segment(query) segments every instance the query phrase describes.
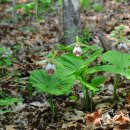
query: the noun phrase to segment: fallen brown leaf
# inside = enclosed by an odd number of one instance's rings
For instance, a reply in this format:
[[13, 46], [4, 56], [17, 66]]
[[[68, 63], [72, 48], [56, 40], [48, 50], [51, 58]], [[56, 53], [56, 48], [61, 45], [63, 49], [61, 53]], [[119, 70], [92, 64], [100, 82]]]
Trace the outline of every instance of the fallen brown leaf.
[[114, 121], [117, 123], [130, 123], [130, 118], [128, 116], [124, 116], [123, 114], [119, 115], [115, 115], [113, 118], [113, 122]]
[[6, 130], [15, 130], [15, 125], [7, 125], [6, 128]]
[[92, 125], [97, 126], [95, 125], [100, 125], [101, 123], [100, 119], [101, 120], [100, 116], [101, 114], [101, 110], [97, 110], [96, 112], [92, 113], [87, 113], [86, 116], [86, 122], [88, 126]]
[[129, 124], [122, 124], [124, 125], [119, 125], [113, 128], [113, 130], [129, 130], [130, 126]]

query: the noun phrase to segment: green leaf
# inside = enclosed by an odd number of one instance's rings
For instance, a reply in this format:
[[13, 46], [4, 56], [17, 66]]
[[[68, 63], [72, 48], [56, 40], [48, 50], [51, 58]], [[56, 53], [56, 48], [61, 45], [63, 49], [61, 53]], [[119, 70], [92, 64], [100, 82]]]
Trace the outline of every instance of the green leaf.
[[115, 74], [119, 74], [126, 77], [128, 79], [130, 79], [130, 69], [120, 69], [115, 66], [111, 65], [104, 65], [96, 67], [97, 70], [102, 71], [103, 71]]
[[87, 74], [92, 74], [97, 72], [101, 70], [97, 68], [100, 66], [93, 66], [95, 67], [88, 68], [86, 71]]
[[81, 77], [78, 77], [78, 78], [82, 84], [84, 86], [95, 92], [96, 91], [100, 90], [99, 89], [92, 85], [83, 80]]
[[3, 106], [7, 106], [12, 104], [15, 103], [19, 102], [19, 100], [15, 98], [8, 98], [4, 99], [0, 99], [0, 107]]
[[120, 74], [124, 76], [128, 79], [130, 79], [130, 69], [128, 69], [126, 70], [121, 72]]
[[90, 9], [91, 7], [91, 5], [90, 0], [80, 0], [81, 4], [81, 8], [82, 7], [85, 9]]
[[100, 4], [94, 3], [92, 6], [95, 10], [99, 12], [104, 10], [104, 6]]
[[96, 69], [100, 71], [105, 71], [110, 73], [119, 74], [120, 71], [119, 70], [116, 66], [110, 65], [103, 65], [101, 66], [97, 66]]
[[58, 60], [58, 62], [60, 62], [64, 68], [65, 71], [63, 71], [68, 73], [69, 74], [67, 75], [72, 74], [80, 70], [80, 68], [84, 65], [84, 61], [80, 58], [82, 57], [76, 57], [75, 55], [71, 54], [65, 54], [61, 56]]
[[[98, 50], [94, 53], [89, 57], [88, 57], [86, 61], [85, 61], [80, 57], [76, 57], [75, 55], [71, 54], [65, 54], [61, 56], [58, 60], [59, 63], [61, 63], [61, 68], [62, 68], [60, 72], [60, 74], [63, 74], [67, 76], [68, 75], [73, 75], [80, 80], [81, 83], [88, 88], [93, 91], [97, 91], [98, 89], [85, 81], [84, 79], [86, 78], [86, 74], [99, 71], [99, 70], [92, 68], [92, 71], [91, 68], [88, 68], [88, 65], [93, 61], [101, 54], [102, 50]], [[60, 70], [59, 68], [58, 71]]]
[[31, 85], [41, 92], [44, 92], [55, 95], [60, 95], [65, 94], [69, 92], [70, 92], [71, 88], [73, 85], [75, 79], [74, 76], [69, 76], [65, 77], [63, 74], [63, 76], [59, 75], [56, 71], [55, 74], [51, 75], [51, 76], [47, 74], [47, 72], [43, 70], [36, 70], [32, 72], [30, 78], [29, 76], [29, 81]]
[[91, 85], [95, 87], [97, 87], [105, 81], [105, 77], [103, 76], [99, 76], [94, 78], [91, 80]]
[[72, 54], [65, 54], [61, 56], [58, 60], [59, 64], [60, 62], [64, 68], [65, 72], [64, 70], [64, 73], [68, 73], [68, 75], [73, 74], [75, 73], [80, 74], [80, 72], [84, 71], [84, 73], [87, 69], [89, 64], [97, 58], [102, 52], [101, 48], [100, 50], [98, 50], [90, 56], [88, 57], [86, 61], [85, 61], [80, 57], [78, 57]]
[[118, 68], [123, 69], [121, 68], [126, 68], [130, 66], [130, 55], [128, 54], [122, 53], [115, 50], [111, 50], [113, 51], [109, 51], [103, 54], [102, 57], [102, 61], [105, 62], [110, 62], [108, 63], [112, 64]]
[[93, 61], [101, 54], [103, 50], [101, 49], [100, 49], [95, 52], [90, 56], [88, 58], [85, 62], [85, 65], [88, 65]]
[[130, 79], [130, 68], [129, 70], [130, 64], [130, 55], [128, 54], [119, 52], [115, 50], [110, 50], [112, 51], [109, 51], [103, 54], [102, 57], [102, 61], [105, 62], [109, 62], [109, 64], [107, 65], [100, 66], [95, 69], [97, 69], [102, 71], [111, 72], [109, 73], [119, 74], [126, 77], [126, 78]]

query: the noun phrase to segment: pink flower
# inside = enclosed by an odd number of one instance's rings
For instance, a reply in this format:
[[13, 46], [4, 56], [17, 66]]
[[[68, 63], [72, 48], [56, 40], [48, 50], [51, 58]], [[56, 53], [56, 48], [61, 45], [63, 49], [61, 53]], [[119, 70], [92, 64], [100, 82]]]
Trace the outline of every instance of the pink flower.
[[118, 50], [123, 51], [128, 51], [129, 49], [130, 48], [126, 45], [127, 44], [123, 42], [118, 45]]
[[50, 75], [54, 74], [55, 70], [55, 65], [50, 63], [48, 63], [45, 68], [46, 71], [47, 69], [48, 75]]
[[76, 56], [80, 56], [82, 53], [82, 48], [81, 50], [80, 46], [75, 46], [73, 52]]

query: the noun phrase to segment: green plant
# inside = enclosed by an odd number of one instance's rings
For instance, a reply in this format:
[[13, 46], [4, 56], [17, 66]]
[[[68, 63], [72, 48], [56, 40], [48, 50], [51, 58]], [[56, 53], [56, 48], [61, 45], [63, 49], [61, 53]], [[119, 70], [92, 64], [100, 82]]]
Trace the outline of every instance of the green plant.
[[124, 31], [126, 27], [123, 25], [119, 25], [121, 26], [116, 26], [115, 28], [110, 34], [111, 37], [119, 37], [120, 32]]
[[90, 9], [91, 7], [91, 5], [90, 0], [80, 0], [81, 4], [81, 7], [86, 10], [86, 9]]
[[[83, 33], [81, 37], [80, 38], [81, 42], [85, 44], [87, 43], [85, 42], [89, 42], [92, 38], [92, 35], [89, 30], [90, 30], [89, 27], [85, 27], [83, 31]], [[88, 26], [88, 25], [87, 24], [87, 26]]]
[[6, 98], [4, 99], [0, 99], [0, 107], [11, 105], [11, 104], [19, 102], [18, 101], [18, 99], [14, 98]]
[[84, 10], [94, 9], [95, 11], [100, 12], [104, 10], [104, 6], [103, 5], [96, 2], [92, 3], [91, 0], [80, 0], [81, 6]]
[[8, 3], [12, 1], [10, 0], [0, 0], [0, 4]]
[[[21, 74], [17, 68], [12, 67], [13, 65], [13, 61], [17, 62], [18, 58], [17, 60], [17, 57], [15, 57], [19, 51], [20, 47], [20, 46], [16, 44], [17, 45], [12, 46], [12, 48], [11, 49], [6, 47], [1, 47], [0, 50], [0, 83], [1, 85], [7, 83], [16, 83], [20, 82], [21, 78], [20, 80]], [[10, 80], [7, 80], [8, 79]]]
[[12, 63], [11, 59], [12, 57], [12, 51], [8, 48], [4, 47], [0, 47], [0, 78], [6, 75], [7, 73], [7, 68], [10, 67], [11, 67]]
[[0, 68], [10, 67], [12, 63], [11, 60], [11, 55], [12, 53], [10, 49], [5, 47], [0, 47]]
[[104, 71], [115, 74], [116, 76], [114, 84], [114, 92], [113, 94], [115, 98], [117, 97], [117, 93], [116, 92], [120, 78], [120, 76], [124, 76], [128, 79], [130, 79], [130, 55], [128, 54], [123, 53], [115, 50], [110, 50], [112, 51], [109, 51], [103, 54], [102, 56], [102, 60], [104, 64], [106, 63], [108, 64], [100, 66], [97, 68], [101, 71]]
[[[117, 2], [122, 2], [122, 0], [115, 0]], [[125, 2], [129, 2], [129, 0], [123, 0]]]
[[35, 32], [35, 29], [34, 28], [30, 26], [25, 26], [27, 27], [19, 27], [18, 30], [20, 31], [24, 31]]
[[95, 11], [100, 12], [104, 10], [104, 6], [98, 3], [94, 3], [93, 5], [92, 3], [92, 7]]
[[[4, 98], [0, 99], [0, 107], [3, 107], [12, 105], [12, 104], [20, 102], [20, 100], [16, 98], [12, 98], [8, 97], [9, 98]], [[9, 110], [0, 110], [0, 114], [8, 112], [12, 112]]]
[[125, 25], [119, 25], [121, 26], [116, 26], [114, 30], [110, 33], [110, 37], [111, 37], [113, 41], [114, 39], [114, 44], [116, 45], [120, 43], [120, 42], [124, 42], [129, 43], [130, 41], [128, 37], [127, 39], [124, 35], [124, 33], [127, 28]]
[[[65, 94], [70, 93], [71, 87], [73, 86], [74, 80], [74, 76], [67, 76], [67, 78], [65, 74], [60, 75], [60, 74], [57, 69], [55, 73], [51, 75], [48, 75], [47, 71], [46, 71], [42, 69], [43, 70], [36, 70], [32, 72], [30, 77], [29, 79], [30, 85], [31, 85], [36, 88], [39, 92], [44, 92], [49, 94], [49, 100], [48, 98], [51, 108], [52, 115], [52, 119], [56, 116], [55, 105], [54, 107], [53, 99], [53, 95], [61, 95]], [[63, 69], [62, 71], [64, 71]]]
[[103, 49], [100, 49], [98, 50], [91, 55], [86, 58], [88, 59], [85, 59], [81, 56], [77, 55], [78, 57], [74, 56], [76, 55], [70, 54], [65, 54], [60, 57], [59, 56], [58, 62], [60, 62], [61, 63], [64, 70], [64, 72], [59, 70], [61, 75], [62, 75], [63, 72], [66, 75], [71, 75], [75, 76], [76, 79], [80, 80], [81, 85], [82, 84], [84, 95], [85, 102], [85, 106], [87, 110], [90, 110], [92, 105], [90, 102], [92, 98], [89, 93], [89, 90], [93, 92], [95, 92], [99, 90], [96, 85], [89, 83], [89, 75], [96, 72], [97, 70], [92, 67], [89, 66], [92, 61], [93, 61], [101, 54], [102, 50]]

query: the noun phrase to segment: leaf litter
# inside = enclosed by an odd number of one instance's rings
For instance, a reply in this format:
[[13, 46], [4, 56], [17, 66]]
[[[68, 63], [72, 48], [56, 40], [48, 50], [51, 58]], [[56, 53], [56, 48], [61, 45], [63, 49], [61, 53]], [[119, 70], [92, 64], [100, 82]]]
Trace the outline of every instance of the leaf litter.
[[[104, 90], [97, 94], [93, 99], [97, 106], [95, 112], [86, 114], [81, 108], [77, 110], [73, 108], [73, 110], [69, 108], [72, 104], [76, 104], [76, 101], [71, 102], [67, 97], [55, 98], [59, 111], [58, 119], [53, 123], [51, 123], [51, 118], [50, 109], [47, 101], [46, 100], [47, 95], [41, 94], [37, 94], [34, 90], [33, 93], [34, 97], [31, 99], [28, 98], [27, 84], [29, 73], [34, 69], [42, 67], [40, 64], [36, 64], [41, 60], [47, 59], [43, 55], [51, 50], [53, 45], [62, 42], [63, 36], [62, 27], [60, 22], [61, 18], [61, 15], [59, 11], [60, 16], [56, 15], [53, 13], [50, 15], [43, 21], [37, 22], [33, 22], [25, 21], [25, 23], [21, 22], [20, 25], [14, 25], [7, 22], [6, 23], [5, 16], [7, 20], [10, 16], [4, 12], [5, 7], [8, 7], [8, 5], [2, 5], [0, 8], [0, 17], [5, 19], [0, 23], [0, 46], [6, 46], [10, 48], [15, 54], [16, 59], [13, 62], [13, 66], [9, 67], [7, 72], [16, 71], [17, 76], [15, 81], [14, 77], [6, 76], [8, 77], [3, 77], [0, 86], [3, 92], [8, 93], [9, 96], [17, 97], [18, 98], [22, 96], [24, 98], [24, 102], [22, 103], [15, 104], [11, 106], [1, 108], [4, 110], [5, 108], [12, 111], [1, 115], [0, 120], [0, 129], [2, 130], [6, 129], [7, 130], [51, 130], [55, 129], [60, 130], [76, 130], [99, 129], [128, 130], [130, 127], [130, 84], [128, 81], [125, 85], [120, 85], [119, 94], [122, 95], [122, 91], [126, 92], [124, 99], [119, 101], [122, 103], [111, 106], [111, 102], [106, 102], [109, 98], [111, 101], [113, 77], [104, 85]], [[125, 28], [123, 32], [126, 38], [129, 39], [130, 29], [130, 14], [129, 16], [130, 8], [130, 3], [109, 1], [103, 1], [105, 9], [102, 13], [94, 11], [87, 11], [81, 13], [83, 25], [86, 25], [85, 21], [89, 22], [86, 24], [92, 24], [96, 27], [94, 31], [103, 31], [106, 37], [113, 43], [118, 40], [110, 36], [111, 32], [119, 26], [124, 24]], [[96, 35], [96, 40], [92, 41], [95, 44], [99, 44], [100, 42]], [[18, 48], [16, 53], [12, 46]], [[17, 70], [21, 71], [21, 75], [17, 74]], [[22, 81], [16, 82], [18, 78], [22, 79]], [[67, 104], [71, 104], [68, 107]], [[62, 101], [64, 98], [65, 102]], [[63, 106], [65, 108], [62, 110]]]

